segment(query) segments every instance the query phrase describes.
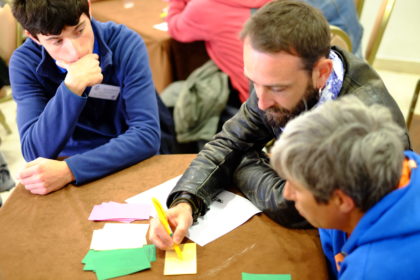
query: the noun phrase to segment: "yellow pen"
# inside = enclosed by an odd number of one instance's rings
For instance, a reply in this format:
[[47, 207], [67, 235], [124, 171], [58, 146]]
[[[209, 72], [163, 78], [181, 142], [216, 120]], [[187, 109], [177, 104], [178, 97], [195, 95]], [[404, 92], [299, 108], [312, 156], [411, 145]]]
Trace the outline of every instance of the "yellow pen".
[[[163, 226], [169, 235], [172, 237], [172, 235], [173, 235], [170, 227], [165, 213], [160, 203], [157, 199], [153, 197], [152, 200], [154, 206], [158, 215], [158, 217]], [[178, 257], [178, 258], [182, 259], [183, 258], [181, 250], [177, 244], [174, 244], [174, 249]]]

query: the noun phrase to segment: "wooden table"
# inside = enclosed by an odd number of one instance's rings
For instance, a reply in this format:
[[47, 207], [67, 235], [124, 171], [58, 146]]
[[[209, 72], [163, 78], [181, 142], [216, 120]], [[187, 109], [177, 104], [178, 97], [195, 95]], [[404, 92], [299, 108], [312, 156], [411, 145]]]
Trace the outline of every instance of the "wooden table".
[[[32, 195], [19, 185], [0, 210], [0, 279], [96, 279], [94, 272], [83, 271], [82, 259], [89, 249], [93, 230], [104, 227], [104, 222], [92, 222], [87, 219], [94, 205], [109, 201], [123, 202], [130, 197], [157, 185], [182, 173], [196, 155], [160, 155], [144, 161], [127, 169], [80, 187], [71, 185], [46, 196]], [[152, 263], [152, 269], [122, 277], [122, 279], [241, 279], [241, 272], [260, 273], [292, 274], [292, 279], [327, 279], [326, 267], [317, 232], [313, 230], [288, 230], [273, 222], [265, 214], [258, 214], [238, 228], [203, 247], [197, 246], [198, 275], [163, 276], [164, 252], [157, 250], [157, 261]]]
[[184, 79], [195, 69], [203, 64], [209, 59], [204, 46], [204, 42], [197, 42], [185, 44], [174, 41], [167, 32], [153, 28], [154, 25], [165, 21], [159, 17], [163, 8], [168, 6], [168, 2], [161, 0], [100, 0], [92, 2], [92, 13], [94, 18], [100, 21], [111, 21], [125, 25], [140, 34], [144, 41], [148, 50], [151, 70], [156, 89], [160, 92], [169, 84], [174, 81]]

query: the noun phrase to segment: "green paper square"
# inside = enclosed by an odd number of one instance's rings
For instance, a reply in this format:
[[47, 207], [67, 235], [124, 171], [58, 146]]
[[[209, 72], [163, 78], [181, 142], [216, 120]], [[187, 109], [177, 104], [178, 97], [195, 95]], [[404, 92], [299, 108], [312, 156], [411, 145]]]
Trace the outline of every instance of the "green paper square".
[[98, 251], [90, 250], [82, 261], [85, 262], [84, 270], [93, 270], [96, 272], [99, 279], [107, 279], [125, 275], [140, 271], [151, 267], [150, 261], [149, 261], [146, 248], [136, 248], [134, 249], [124, 249], [114, 250]]

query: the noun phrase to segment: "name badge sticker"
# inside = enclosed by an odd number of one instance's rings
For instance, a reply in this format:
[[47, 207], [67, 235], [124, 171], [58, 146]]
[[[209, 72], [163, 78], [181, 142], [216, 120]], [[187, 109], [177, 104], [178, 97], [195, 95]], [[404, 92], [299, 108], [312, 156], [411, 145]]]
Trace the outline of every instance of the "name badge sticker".
[[111, 85], [102, 84], [99, 84], [92, 86], [89, 95], [89, 97], [102, 99], [111, 100], [115, 100], [118, 98], [120, 91], [120, 87]]

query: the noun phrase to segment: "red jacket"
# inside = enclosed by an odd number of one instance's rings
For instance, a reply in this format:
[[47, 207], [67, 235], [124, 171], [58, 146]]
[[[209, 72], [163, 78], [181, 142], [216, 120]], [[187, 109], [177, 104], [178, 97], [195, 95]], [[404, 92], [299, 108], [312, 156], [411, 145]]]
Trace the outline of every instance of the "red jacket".
[[190, 42], [200, 40], [205, 41], [206, 50], [210, 57], [222, 71], [228, 75], [234, 88], [239, 91], [239, 98], [243, 103], [249, 96], [249, 83], [243, 72], [243, 43], [239, 38], [239, 34], [242, 29], [243, 25], [250, 16], [252, 8], [258, 8], [272, 0], [171, 0], [170, 3], [169, 13], [167, 18], [170, 35], [175, 39], [182, 42]]

